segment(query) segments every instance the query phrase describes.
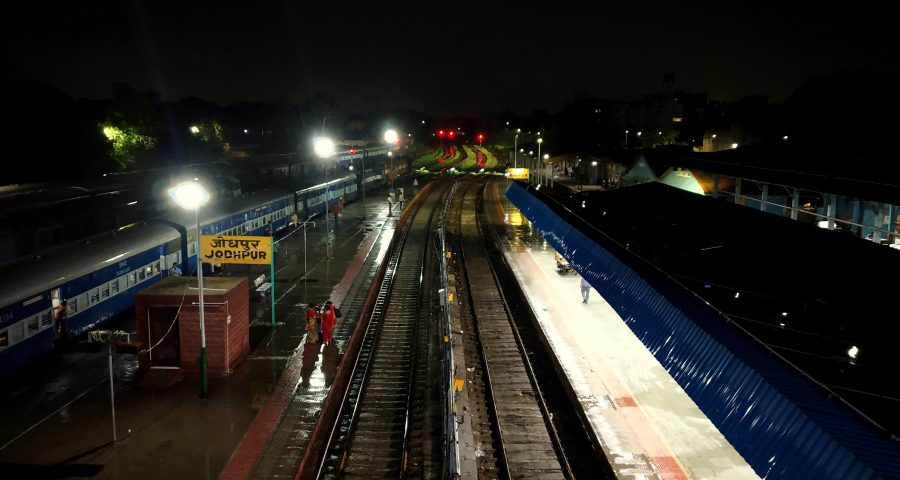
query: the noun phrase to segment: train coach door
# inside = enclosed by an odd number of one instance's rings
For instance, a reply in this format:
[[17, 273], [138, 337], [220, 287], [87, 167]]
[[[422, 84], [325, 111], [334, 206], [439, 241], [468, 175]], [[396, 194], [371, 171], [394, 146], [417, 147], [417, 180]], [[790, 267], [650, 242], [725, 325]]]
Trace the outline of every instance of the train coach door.
[[180, 368], [181, 364], [180, 355], [180, 341], [179, 330], [178, 307], [151, 306], [148, 310], [147, 322], [148, 344], [151, 348], [149, 354], [150, 368]]

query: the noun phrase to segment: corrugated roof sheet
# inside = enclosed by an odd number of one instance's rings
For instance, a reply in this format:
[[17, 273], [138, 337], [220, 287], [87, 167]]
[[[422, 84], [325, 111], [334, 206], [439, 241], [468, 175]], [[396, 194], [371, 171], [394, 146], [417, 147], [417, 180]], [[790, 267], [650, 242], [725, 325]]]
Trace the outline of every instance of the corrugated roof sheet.
[[[900, 267], [900, 255], [894, 250], [654, 183], [611, 192], [601, 192], [545, 204], [520, 184], [512, 185], [507, 195], [567, 259], [613, 305], [635, 333], [763, 478], [894, 478], [900, 475], [900, 447], [886, 432], [862, 416], [868, 416], [887, 429], [897, 431], [895, 409], [900, 387], [892, 379], [898, 368], [891, 341], [879, 319], [879, 301], [888, 302], [896, 284], [890, 281]], [[852, 362], [845, 352], [851, 341], [865, 354]], [[821, 254], [828, 251], [852, 256], [852, 262], [837, 262]], [[835, 392], [853, 408], [834, 397]]]

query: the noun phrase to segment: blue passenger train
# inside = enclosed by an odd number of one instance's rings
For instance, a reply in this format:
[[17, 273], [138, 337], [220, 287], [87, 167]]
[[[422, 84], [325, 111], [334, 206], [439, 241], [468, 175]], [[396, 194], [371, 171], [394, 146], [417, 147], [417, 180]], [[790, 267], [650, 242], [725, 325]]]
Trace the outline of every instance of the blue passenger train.
[[[0, 376], [7, 375], [53, 349], [58, 339], [73, 338], [132, 308], [134, 293], [166, 276], [173, 262], [180, 262], [185, 274], [196, 269], [196, 219], [193, 213], [173, 207], [168, 214], [120, 229], [116, 232], [47, 252], [37, 261], [20, 263], [0, 271]], [[330, 201], [344, 197], [346, 202], [355, 201], [360, 181], [355, 173], [341, 176], [325, 183], [294, 191], [279, 189], [251, 193], [234, 200], [216, 202], [200, 210], [201, 234], [246, 235], [267, 235], [270, 230], [276, 232], [288, 226], [292, 212], [303, 218], [323, 214], [326, 190]], [[383, 171], [375, 168], [366, 170], [367, 189], [378, 186], [383, 182]], [[54, 312], [64, 300], [66, 313], [58, 332], [54, 325]]]

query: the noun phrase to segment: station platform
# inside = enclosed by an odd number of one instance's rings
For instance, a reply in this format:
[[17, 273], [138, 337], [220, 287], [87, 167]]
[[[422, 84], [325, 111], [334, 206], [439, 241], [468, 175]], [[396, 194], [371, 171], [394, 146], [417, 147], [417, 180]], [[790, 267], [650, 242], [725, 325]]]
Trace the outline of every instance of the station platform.
[[[356, 292], [368, 285], [367, 277], [388, 245], [398, 211], [389, 216], [385, 189], [369, 191], [365, 205], [360, 201], [346, 204], [333, 228], [331, 248], [326, 246], [324, 223], [320, 217], [306, 227], [276, 234], [274, 297], [275, 315], [271, 311], [270, 289], [267, 295], [250, 301], [251, 353], [228, 376], [209, 378], [208, 399], [199, 399], [198, 378], [187, 377], [168, 386], [139, 381], [137, 354], [114, 354], [116, 443], [112, 441], [112, 424], [106, 355], [98, 351], [66, 350], [3, 380], [0, 399], [0, 470], [3, 478], [50, 478], [135, 479], [180, 478], [200, 479], [294, 477], [277, 461], [285, 451], [301, 454], [307, 432], [278, 426], [278, 418], [316, 416], [316, 400], [320, 403], [334, 377], [357, 312], [353, 300]], [[332, 344], [305, 343], [306, 305], [310, 302], [321, 304], [328, 299], [343, 307]], [[252, 282], [262, 270], [229, 264], [226, 275], [245, 276]], [[105, 328], [135, 331], [133, 317], [108, 324]], [[412, 177], [395, 185], [405, 187], [409, 199], [413, 192]]]
[[555, 251], [504, 196], [505, 183], [496, 181], [488, 187], [487, 198], [498, 200], [487, 203], [499, 206], [492, 212], [507, 226], [504, 253], [584, 409], [619, 479], [759, 479], [757, 475], [625, 324], [616, 311], [592, 288], [587, 303], [582, 302], [579, 275], [557, 271]]

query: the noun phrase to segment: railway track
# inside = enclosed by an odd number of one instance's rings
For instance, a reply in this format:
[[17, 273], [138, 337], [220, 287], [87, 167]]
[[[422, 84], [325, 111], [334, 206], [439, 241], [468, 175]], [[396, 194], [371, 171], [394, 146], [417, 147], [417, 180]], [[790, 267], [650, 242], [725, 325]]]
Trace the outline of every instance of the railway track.
[[479, 478], [615, 478], [574, 397], [523, 295], [496, 244], [489, 218], [484, 212], [496, 199], [482, 196], [485, 182], [474, 182], [467, 187], [459, 206], [459, 247], [462, 259], [458, 278], [461, 301], [466, 303], [461, 310], [470, 326], [464, 328], [473, 334], [465, 334], [466, 364], [471, 367], [468, 377], [473, 435], [484, 454], [479, 465]]
[[442, 186], [432, 190], [409, 220], [390, 259], [350, 381], [350, 385], [338, 416], [339, 420], [318, 473], [319, 478], [365, 478], [398, 477], [427, 478], [442, 464], [433, 452], [441, 450], [433, 445], [432, 438], [439, 438], [431, 429], [440, 427], [440, 422], [433, 421], [433, 409], [429, 414], [429, 376], [434, 366], [429, 345], [429, 327], [436, 322], [428, 321], [437, 302], [431, 232], [433, 220], [448, 186]]
[[498, 472], [500, 478], [571, 478], [567, 460], [555, 436], [539, 387], [534, 381], [527, 357], [522, 355], [516, 333], [510, 322], [510, 317], [502, 293], [496, 283], [476, 219], [476, 202], [482, 185], [466, 188], [460, 216], [460, 242], [468, 302], [478, 336], [478, 351], [487, 387], [485, 394], [490, 403], [493, 414], [493, 437], [497, 445], [495, 452], [499, 461]]

